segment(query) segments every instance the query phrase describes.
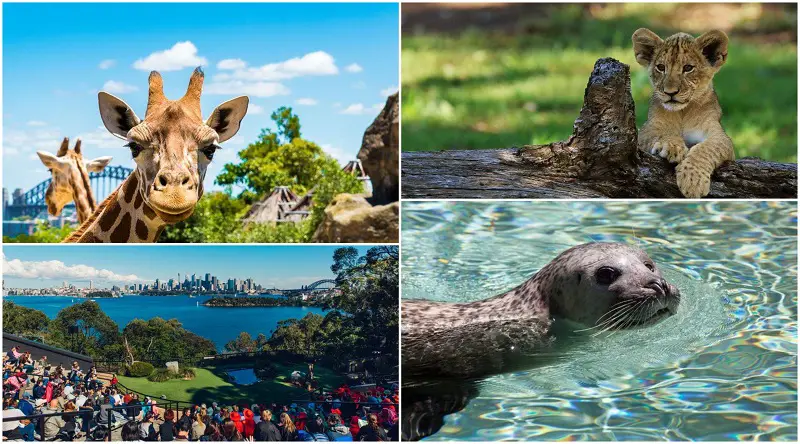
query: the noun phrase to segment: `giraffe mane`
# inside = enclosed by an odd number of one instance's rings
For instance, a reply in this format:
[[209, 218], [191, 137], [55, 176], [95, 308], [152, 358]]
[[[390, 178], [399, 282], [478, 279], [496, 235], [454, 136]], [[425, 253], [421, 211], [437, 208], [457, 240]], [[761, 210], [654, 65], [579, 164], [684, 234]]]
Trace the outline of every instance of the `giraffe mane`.
[[121, 184], [116, 190], [109, 194], [106, 198], [96, 209], [89, 218], [85, 221], [68, 237], [63, 240], [62, 243], [73, 243], [78, 242], [83, 235], [87, 230], [104, 212], [106, 208], [113, 201], [115, 201], [121, 187]]

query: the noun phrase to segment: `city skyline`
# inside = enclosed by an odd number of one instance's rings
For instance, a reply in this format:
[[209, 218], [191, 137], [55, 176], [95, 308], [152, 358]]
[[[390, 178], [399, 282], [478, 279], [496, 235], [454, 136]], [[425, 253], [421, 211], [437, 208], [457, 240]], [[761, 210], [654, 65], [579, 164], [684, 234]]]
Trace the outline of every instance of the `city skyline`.
[[[204, 279], [207, 273], [211, 276], [216, 276], [220, 282], [226, 282], [230, 279], [244, 280], [251, 279], [263, 288], [294, 289], [321, 279], [335, 278], [331, 270], [333, 252], [342, 246], [235, 246], [204, 246], [172, 245], [168, 247], [128, 246], [83, 247], [79, 246], [43, 246], [35, 248], [7, 245], [3, 252], [4, 286], [8, 288], [55, 288], [66, 282], [81, 288], [88, 287], [90, 279], [95, 288], [110, 288], [114, 285], [124, 288], [132, 284], [153, 284], [156, 279], [165, 283], [181, 274], [181, 281], [185, 280], [185, 273], [195, 274], [196, 278]], [[365, 254], [370, 246], [354, 246], [361, 256]]]
[[[291, 106], [300, 119], [304, 138], [316, 143], [343, 165], [357, 156], [365, 129], [371, 124], [391, 93], [398, 91], [398, 4], [81, 4], [50, 4], [3, 4], [4, 109], [4, 185], [11, 194], [18, 187], [25, 191], [51, 176], [35, 154], [38, 149], [56, 153], [63, 137], [82, 138], [84, 157], [114, 156], [111, 165], [134, 166], [128, 148], [104, 128], [97, 110], [97, 92], [103, 90], [122, 98], [142, 118], [147, 100], [147, 76], [152, 69], [162, 72], [166, 97], [177, 98], [184, 94], [192, 69], [202, 65], [206, 77], [201, 101], [204, 118], [219, 104], [240, 95], [250, 96], [250, 107], [237, 136], [223, 144], [208, 169], [205, 185], [206, 190], [220, 190], [213, 182], [225, 163], [238, 161], [237, 153], [258, 138], [262, 128], [276, 129], [269, 115], [281, 106]], [[107, 17], [124, 17], [136, 27], [121, 27]], [[168, 17], [169, 26], [151, 17]]]

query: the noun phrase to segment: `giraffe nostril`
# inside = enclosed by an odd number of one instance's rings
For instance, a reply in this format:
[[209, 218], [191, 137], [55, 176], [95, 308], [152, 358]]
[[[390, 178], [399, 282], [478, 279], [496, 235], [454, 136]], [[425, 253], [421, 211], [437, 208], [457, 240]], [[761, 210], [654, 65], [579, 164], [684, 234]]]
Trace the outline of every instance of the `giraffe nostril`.
[[183, 185], [184, 186], [188, 184], [189, 180], [189, 177], [187, 176], [182, 180], [181, 185]]
[[166, 177], [164, 175], [160, 175], [158, 181], [159, 179], [159, 182], [162, 187], [166, 187], [168, 182]]

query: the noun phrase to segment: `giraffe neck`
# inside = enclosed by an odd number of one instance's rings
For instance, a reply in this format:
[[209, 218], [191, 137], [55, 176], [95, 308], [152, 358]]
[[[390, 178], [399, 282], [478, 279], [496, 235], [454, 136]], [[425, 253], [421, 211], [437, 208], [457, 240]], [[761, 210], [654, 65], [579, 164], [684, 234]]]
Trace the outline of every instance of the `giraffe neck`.
[[73, 179], [71, 185], [73, 198], [78, 216], [78, 222], [83, 223], [93, 214], [96, 209], [96, 205], [90, 183], [88, 174], [81, 162], [77, 162], [78, 177]]
[[111, 194], [106, 199], [82, 225], [68, 238], [63, 242], [70, 243], [96, 243], [100, 242], [127, 243], [152, 243], [156, 242], [166, 224], [144, 201], [139, 190], [139, 177], [135, 171]]

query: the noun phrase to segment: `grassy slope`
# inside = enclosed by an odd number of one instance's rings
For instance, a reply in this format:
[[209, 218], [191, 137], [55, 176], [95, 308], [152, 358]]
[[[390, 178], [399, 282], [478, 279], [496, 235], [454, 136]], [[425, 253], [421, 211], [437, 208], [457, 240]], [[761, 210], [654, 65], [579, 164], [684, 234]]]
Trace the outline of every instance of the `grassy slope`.
[[[608, 18], [586, 20], [580, 8], [566, 6], [540, 22], [529, 24], [537, 31], [519, 34], [482, 32], [474, 29], [455, 35], [426, 34], [404, 35], [402, 53], [403, 149], [409, 151], [453, 149], [500, 148], [514, 145], [547, 143], [567, 138], [581, 107], [584, 89], [594, 63], [598, 58], [611, 56], [631, 65], [632, 91], [637, 107], [637, 122], [639, 126], [646, 120], [647, 104], [651, 89], [645, 69], [636, 64], [630, 44], [630, 36], [637, 27], [649, 27], [662, 35], [670, 35], [676, 29], [660, 29], [642, 10], [629, 8]], [[772, 44], [737, 38], [734, 33], [729, 49], [729, 60], [714, 80], [724, 114], [723, 124], [735, 143], [737, 157], [756, 156], [775, 161], [795, 162], [797, 149], [796, 109], [797, 97], [797, 49], [795, 44]]]
[[[292, 367], [285, 367], [278, 373], [281, 375], [270, 381], [264, 381], [248, 386], [239, 386], [231, 384], [224, 378], [224, 368], [195, 369], [196, 377], [190, 381], [180, 380], [173, 380], [161, 383], [150, 382], [145, 378], [118, 377], [122, 384], [134, 390], [157, 397], [164, 395], [167, 399], [200, 403], [216, 401], [222, 403], [232, 403], [242, 401], [249, 403], [260, 402], [283, 402], [295, 399], [306, 399], [308, 396], [305, 390], [287, 383], [286, 379], [292, 370], [306, 370], [302, 365]], [[334, 388], [344, 382], [344, 377], [320, 366], [315, 366], [315, 377], [320, 380], [321, 385], [327, 389]]]

